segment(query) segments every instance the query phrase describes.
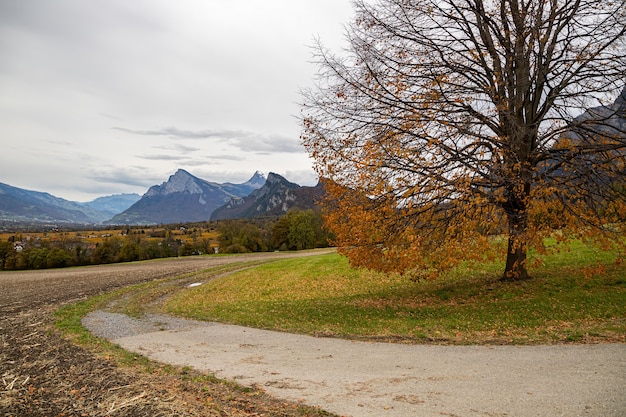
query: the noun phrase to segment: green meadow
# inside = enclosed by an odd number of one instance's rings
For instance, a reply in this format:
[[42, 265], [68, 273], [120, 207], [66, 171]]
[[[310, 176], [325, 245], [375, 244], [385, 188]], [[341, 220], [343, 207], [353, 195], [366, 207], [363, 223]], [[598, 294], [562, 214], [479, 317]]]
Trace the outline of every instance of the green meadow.
[[[521, 282], [500, 282], [503, 266], [500, 262], [460, 267], [438, 280], [414, 282], [406, 277], [352, 269], [344, 257], [334, 254], [270, 262], [211, 280], [198, 287], [184, 289], [173, 294], [162, 307], [168, 313], [189, 318], [322, 336], [413, 343], [460, 344], [528, 344], [626, 342], [626, 272], [615, 253], [594, 251], [580, 244], [574, 244], [566, 251], [547, 256], [531, 273], [534, 279]], [[596, 267], [600, 261], [608, 266], [601, 268]], [[202, 275], [194, 277], [202, 282]]]

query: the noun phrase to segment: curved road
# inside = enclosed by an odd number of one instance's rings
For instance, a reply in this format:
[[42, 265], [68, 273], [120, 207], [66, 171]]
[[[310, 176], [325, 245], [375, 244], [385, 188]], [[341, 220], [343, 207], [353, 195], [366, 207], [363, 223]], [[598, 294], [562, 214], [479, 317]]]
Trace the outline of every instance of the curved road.
[[191, 366], [199, 370], [215, 373], [220, 378], [234, 380], [243, 385], [258, 386], [276, 397], [320, 407], [343, 416], [363, 417], [512, 416], [522, 417], [551, 416], [577, 416], [622, 417], [626, 415], [626, 344], [534, 346], [444, 346], [373, 343], [314, 337], [254, 329], [237, 326], [178, 319], [159, 315], [137, 320], [117, 314], [98, 311], [88, 316], [84, 322], [87, 327], [127, 349], [163, 363]]

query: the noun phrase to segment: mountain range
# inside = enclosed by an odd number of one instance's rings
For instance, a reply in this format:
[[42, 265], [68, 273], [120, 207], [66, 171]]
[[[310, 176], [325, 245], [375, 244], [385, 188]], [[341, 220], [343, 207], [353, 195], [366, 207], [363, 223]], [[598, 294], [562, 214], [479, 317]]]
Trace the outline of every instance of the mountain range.
[[87, 203], [75, 202], [56, 197], [48, 193], [27, 190], [0, 183], [0, 221], [31, 223], [64, 223], [85, 224], [100, 223], [112, 217], [114, 211], [123, 210], [141, 198], [136, 194], [125, 194], [114, 196], [103, 197]]
[[134, 204], [124, 211], [104, 223], [109, 224], [124, 224], [133, 225], [178, 223], [202, 221], [209, 220], [214, 210], [225, 204], [233, 198], [244, 197], [265, 184], [265, 177], [258, 170], [247, 182], [240, 184], [225, 183], [221, 184], [207, 181], [194, 176], [180, 168], [174, 175], [160, 185], [153, 186]]
[[321, 186], [313, 187], [302, 187], [289, 181], [277, 174], [271, 172], [266, 179], [264, 175], [257, 171], [249, 180], [242, 184], [209, 182], [194, 176], [180, 168], [162, 184], [151, 186], [143, 196], [136, 194], [124, 194], [102, 197], [86, 203], [75, 202], [56, 197], [47, 193], [27, 190], [0, 183], [0, 222], [16, 222], [32, 224], [86, 224], [134, 225], [165, 224], [237, 218], [249, 218], [265, 216], [278, 216], [293, 208], [312, 208], [316, 197], [322, 192]]
[[244, 218], [253, 218], [273, 216], [280, 216], [292, 209], [306, 209], [313, 208], [317, 200], [322, 197], [324, 190], [320, 182], [314, 187], [306, 187], [287, 181], [284, 177], [270, 172], [264, 185], [243, 198], [234, 197], [226, 204], [216, 209], [211, 216], [211, 220], [218, 220]]
[[97, 210], [105, 214], [107, 219], [111, 218], [127, 209], [135, 203], [140, 200], [141, 196], [138, 194], [132, 193], [134, 194], [120, 194], [96, 198], [95, 200], [82, 204]]

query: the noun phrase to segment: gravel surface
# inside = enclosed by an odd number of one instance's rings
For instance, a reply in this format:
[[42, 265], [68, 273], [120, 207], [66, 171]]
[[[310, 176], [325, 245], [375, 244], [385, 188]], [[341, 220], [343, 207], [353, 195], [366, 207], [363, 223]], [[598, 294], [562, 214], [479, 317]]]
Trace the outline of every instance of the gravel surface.
[[147, 333], [161, 332], [166, 330], [175, 332], [194, 329], [200, 322], [178, 318], [162, 314], [146, 314], [140, 319], [132, 318], [122, 314], [112, 313], [98, 310], [89, 314], [82, 319], [83, 326], [90, 330], [91, 334], [110, 340], [120, 339], [126, 337], [135, 336]]
[[305, 336], [235, 326], [178, 319], [160, 315], [147, 315], [140, 320], [118, 314], [99, 311], [86, 316], [84, 323], [92, 332], [110, 339], [126, 349], [165, 363], [190, 366], [250, 386], [258, 386], [276, 397], [320, 407], [328, 411], [347, 416], [379, 417], [424, 416], [585, 416], [620, 417], [626, 414], [626, 344], [531, 346], [431, 346], [363, 342]]

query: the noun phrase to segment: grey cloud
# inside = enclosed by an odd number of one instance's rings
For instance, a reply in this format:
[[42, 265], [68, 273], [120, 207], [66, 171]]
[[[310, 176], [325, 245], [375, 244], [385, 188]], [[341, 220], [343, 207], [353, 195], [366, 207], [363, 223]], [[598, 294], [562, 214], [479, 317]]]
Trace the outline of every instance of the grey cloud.
[[233, 130], [200, 130], [196, 131], [179, 129], [175, 127], [169, 127], [153, 130], [139, 130], [120, 127], [112, 127], [116, 130], [131, 134], [149, 136], [165, 136], [175, 139], [223, 139], [227, 143], [243, 151], [248, 151], [264, 153], [302, 153], [304, 150], [297, 140], [292, 138], [276, 134], [266, 135], [243, 131]]
[[94, 170], [87, 178], [100, 183], [121, 184], [137, 187], [147, 187], [162, 182], [164, 178], [158, 177], [151, 177], [146, 171], [148, 170], [144, 167], [131, 167], [124, 169], [110, 168], [106, 169]]
[[243, 156], [229, 155], [208, 155], [199, 158], [189, 159], [181, 161], [180, 165], [188, 167], [193, 166], [221, 165], [223, 165], [223, 161], [243, 161], [247, 159]]
[[[202, 161], [202, 163], [207, 163], [217, 161], [243, 161], [247, 158], [243, 155], [230, 155], [226, 154], [220, 155], [221, 154], [215, 155], [211, 155], [209, 154], [204, 156], [195, 163], [198, 164]], [[188, 163], [190, 162], [185, 162]]]
[[[309, 165], [298, 143], [298, 129], [290, 115], [297, 114], [298, 89], [309, 84], [316, 69], [308, 62], [311, 34], [319, 33], [331, 49], [336, 49], [333, 39], [343, 39], [340, 26], [352, 12], [349, 0], [270, 1], [220, 2], [194, 1], [170, 2], [111, 0], [96, 3], [79, 0], [0, 0], [0, 89], [9, 100], [0, 100], [0, 125], [3, 129], [5, 151], [0, 153], [0, 170], [3, 180], [41, 190], [62, 190], [64, 198], [113, 190], [137, 190], [160, 182], [179, 167], [190, 166], [223, 172], [225, 180], [247, 168], [253, 171], [241, 176], [245, 182], [257, 168], [279, 172], [287, 167]], [[241, 13], [242, 7], [251, 13]]]
[[210, 166], [219, 165], [223, 165], [222, 161], [242, 161], [246, 158], [237, 156], [227, 155], [219, 155], [217, 156], [208, 156], [202, 159], [187, 160], [184, 163], [185, 166], [203, 166], [212, 165]]
[[156, 146], [153, 148], [158, 149], [176, 151], [180, 152], [184, 154], [195, 152], [201, 150], [201, 148], [193, 147], [180, 144], [174, 144], [170, 146]]
[[176, 139], [197, 139], [220, 138], [229, 139], [244, 136], [248, 136], [251, 134], [240, 131], [220, 130], [222, 131], [210, 130], [191, 131], [179, 129], [175, 127], [170, 127], [154, 130], [139, 130], [120, 127], [113, 127], [113, 129], [127, 133], [148, 136], [167, 136]]
[[191, 160], [189, 161], [185, 161], [185, 164], [183, 164], [187, 167], [194, 167], [210, 165], [216, 165], [215, 163], [211, 163], [206, 160]]
[[246, 158], [242, 156], [232, 155], [211, 155], [206, 157], [208, 158], [206, 159], [215, 160], [238, 161], [242, 161], [246, 159]]
[[186, 156], [181, 156], [165, 154], [155, 154], [151, 155], [138, 155], [135, 157], [142, 159], [156, 161], [178, 161], [182, 165], [200, 165], [210, 163], [213, 161], [242, 161], [246, 158], [242, 156], [230, 155], [209, 155], [203, 156], [199, 158], [192, 159]]
[[187, 158], [179, 156], [175, 155], [171, 155], [161, 154], [159, 155], [137, 155], [137, 157], [141, 159], [152, 160], [173, 161], [179, 161], [184, 160]]
[[240, 149], [264, 153], [273, 153], [277, 152], [288, 153], [301, 153], [304, 151], [303, 147], [299, 145], [297, 140], [279, 135], [271, 135], [269, 136], [241, 137], [231, 140], [231, 144]]

